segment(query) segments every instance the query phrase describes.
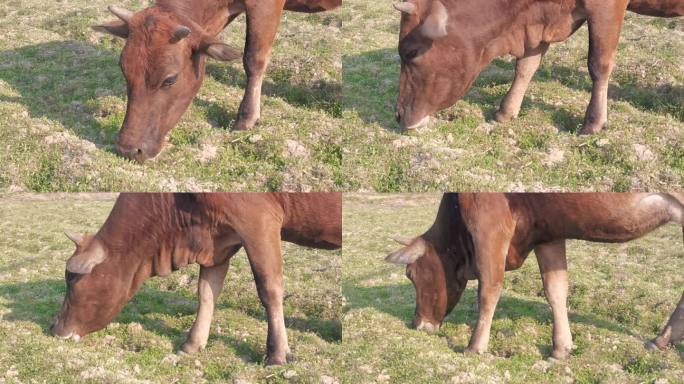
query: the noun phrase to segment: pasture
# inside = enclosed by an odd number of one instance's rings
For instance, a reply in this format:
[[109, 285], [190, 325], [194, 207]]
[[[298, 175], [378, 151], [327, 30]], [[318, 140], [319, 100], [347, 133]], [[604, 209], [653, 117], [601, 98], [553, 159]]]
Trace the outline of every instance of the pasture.
[[433, 223], [441, 196], [436, 194], [396, 195], [348, 194], [344, 196], [343, 309], [343, 338], [348, 357], [346, 365], [357, 376], [349, 382], [424, 383], [681, 383], [684, 376], [684, 344], [665, 351], [648, 352], [642, 344], [657, 334], [672, 312], [684, 289], [684, 247], [681, 228], [671, 224], [631, 243], [608, 245], [569, 240], [567, 248], [570, 284], [569, 307], [570, 323], [576, 348], [566, 361], [550, 361], [552, 316], [545, 298], [535, 258], [532, 254], [521, 269], [506, 274], [501, 298], [494, 316], [489, 352], [480, 356], [462, 354], [477, 318], [477, 281], [470, 282], [459, 303], [436, 334], [432, 335], [410, 328], [415, 306], [415, 292], [412, 284], [404, 275], [405, 267], [384, 262], [385, 255], [401, 247], [390, 238], [419, 236]]
[[379, 191], [546, 190], [654, 190], [681, 187], [684, 183], [684, 19], [660, 19], [628, 14], [623, 31], [609, 91], [609, 128], [593, 137], [579, 137], [574, 134], [581, 126], [590, 96], [591, 82], [586, 65], [588, 46], [587, 27], [582, 27], [569, 41], [552, 45], [526, 96], [519, 119], [505, 124], [492, 124], [492, 117], [513, 79], [515, 63], [511, 58], [498, 59], [485, 69], [462, 101], [437, 114], [427, 129], [403, 135], [394, 120], [394, 107], [398, 93], [399, 59], [397, 52], [400, 13], [392, 8], [391, 1], [345, 0], [342, 13], [344, 48], [342, 62], [342, 104], [345, 118], [356, 128], [356, 135], [344, 145], [344, 169], [356, 171], [351, 178], [353, 187]]
[[[114, 151], [114, 142], [125, 115], [126, 85], [117, 62], [124, 40], [93, 32], [89, 26], [116, 18], [107, 11], [108, 0], [49, 2], [35, 0], [10, 0], [0, 3], [0, 148], [0, 188], [18, 191], [94, 191], [155, 190], [178, 191], [214, 190], [238, 191], [249, 190], [323, 190], [344, 189], [347, 185], [341, 171], [342, 142], [345, 135], [339, 133], [341, 57], [338, 41], [341, 30], [340, 11], [307, 15], [288, 12], [284, 15], [263, 89], [262, 125], [248, 133], [231, 131], [244, 90], [245, 77], [241, 61], [226, 63], [210, 60], [204, 85], [176, 129], [172, 130], [164, 150], [155, 161], [140, 165], [117, 156]], [[246, 20], [241, 16], [220, 35], [220, 39], [243, 49]], [[115, 4], [138, 11], [151, 3], [147, 1], [123, 0]]]
[[336, 382], [340, 364], [336, 358], [341, 338], [340, 310], [342, 297], [340, 292], [341, 252], [313, 250], [283, 243], [285, 263], [285, 315], [291, 349], [296, 361], [279, 367], [264, 368], [267, 323], [244, 250], [233, 257], [223, 293], [218, 303], [207, 348], [197, 354], [181, 357], [175, 354], [195, 318], [198, 267], [194, 265], [182, 269], [165, 278], [151, 278], [109, 327], [83, 338], [79, 343], [62, 341], [49, 335], [50, 325], [61, 304], [65, 292], [64, 271], [65, 260], [73, 253], [73, 244], [64, 236], [63, 231], [96, 231], [110, 212], [114, 197], [110, 195], [3, 195], [0, 218], [0, 311], [0, 383], [38, 382], [104, 382], [139, 383], [212, 382], [219, 381], [240, 383], [263, 382]]
[[[400, 63], [396, 50], [400, 17], [388, 1], [345, 0], [341, 9], [314, 15], [285, 12], [265, 82], [261, 125], [249, 132], [231, 131], [246, 80], [241, 64], [210, 61], [203, 87], [157, 159], [142, 165], [118, 157], [112, 147], [125, 113], [125, 83], [117, 62], [124, 41], [90, 31], [89, 26], [112, 18], [103, 0], [55, 2], [9, 0], [0, 4], [0, 158], [0, 189], [15, 191], [58, 191], [335, 190], [362, 191], [523, 190], [650, 190], [682, 187], [684, 178], [684, 20], [651, 18], [628, 14], [610, 87], [609, 129], [591, 137], [576, 137], [589, 97], [590, 81], [585, 64], [588, 44], [586, 26], [568, 41], [552, 46], [525, 99], [520, 118], [505, 124], [491, 124], [491, 118], [513, 77], [514, 61], [500, 58], [487, 68], [461, 102], [439, 113], [428, 128], [418, 132], [402, 133], [393, 119]], [[239, 17], [219, 38], [241, 48], [244, 43], [244, 17]], [[149, 1], [124, 0], [116, 4], [138, 11]]]

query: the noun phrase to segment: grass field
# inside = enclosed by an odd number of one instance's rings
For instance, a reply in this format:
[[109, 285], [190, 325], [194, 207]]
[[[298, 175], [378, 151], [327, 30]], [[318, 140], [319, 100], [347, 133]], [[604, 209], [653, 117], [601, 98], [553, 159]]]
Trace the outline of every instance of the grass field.
[[[583, 118], [591, 84], [586, 68], [587, 39], [586, 26], [567, 42], [553, 45], [525, 100], [520, 118], [508, 124], [491, 124], [491, 117], [513, 79], [514, 61], [500, 58], [485, 70], [463, 101], [440, 113], [428, 129], [408, 134], [400, 132], [393, 118], [400, 64], [396, 51], [399, 17], [389, 1], [345, 0], [342, 9], [312, 15], [285, 12], [263, 91], [262, 124], [250, 132], [231, 132], [246, 78], [240, 63], [209, 63], [204, 87], [170, 137], [166, 148], [157, 160], [141, 165], [117, 157], [112, 146], [125, 113], [125, 84], [116, 61], [124, 41], [92, 32], [88, 26], [112, 18], [103, 0], [58, 2], [10, 0], [0, 3], [0, 149], [0, 189], [16, 191], [228, 190], [333, 190], [370, 191], [511, 190], [620, 190], [669, 189], [684, 186], [684, 21], [628, 15], [610, 88], [610, 129], [592, 137], [578, 137], [574, 134]], [[244, 40], [244, 16], [240, 18], [220, 38], [241, 47]], [[145, 1], [124, 0], [117, 4], [136, 10], [149, 4]]]
[[501, 298], [495, 314], [489, 353], [479, 356], [463, 355], [476, 319], [476, 282], [470, 282], [460, 302], [437, 334], [431, 335], [410, 328], [415, 306], [414, 287], [404, 275], [404, 268], [382, 261], [387, 254], [400, 247], [389, 238], [419, 236], [434, 222], [440, 195], [358, 195], [345, 195], [344, 208], [343, 292], [345, 303], [343, 311], [343, 338], [347, 356], [345, 363], [349, 382], [426, 383], [680, 383], [684, 382], [684, 345], [666, 351], [649, 352], [642, 347], [643, 342], [655, 336], [672, 312], [684, 289], [684, 249], [681, 227], [668, 225], [636, 241], [620, 245], [595, 244], [577, 241], [570, 241], [567, 246], [570, 280], [569, 313], [574, 342], [577, 348], [566, 361], [550, 362], [552, 316], [543, 294], [543, 288], [535, 258], [531, 256], [520, 270], [507, 273]]
[[[101, 0], [91, 1], [46, 2], [37, 0], [11, 0], [0, 3], [0, 175], [0, 188], [14, 190], [53, 191], [194, 190], [329, 190], [346, 188], [347, 184], [341, 172], [341, 147], [344, 135], [339, 133], [341, 57], [337, 40], [340, 33], [340, 11], [312, 15], [285, 12], [276, 42], [268, 75], [265, 81], [261, 126], [249, 132], [232, 132], [231, 128], [243, 93], [245, 78], [241, 62], [223, 63], [213, 61], [209, 63], [205, 82], [193, 104], [171, 135], [165, 149], [157, 160], [141, 166], [117, 156], [112, 148], [125, 114], [125, 82], [117, 62], [124, 41], [91, 31], [89, 26], [115, 18], [105, 9], [111, 2]], [[245, 18], [240, 17], [221, 34], [220, 38], [241, 48], [244, 44]], [[148, 1], [123, 0], [115, 3], [133, 10], [142, 9]]]
[[343, 107], [345, 120], [352, 122], [358, 133], [345, 143], [344, 170], [352, 176], [352, 187], [382, 191], [508, 190], [617, 190], [666, 189], [684, 186], [684, 19], [658, 19], [629, 14], [626, 19], [609, 92], [609, 129], [592, 137], [577, 137], [575, 133], [581, 125], [589, 99], [591, 83], [586, 66], [588, 46], [587, 27], [582, 27], [569, 41], [552, 45], [528, 92], [519, 118], [507, 124], [491, 124], [492, 117], [513, 79], [515, 62], [509, 58], [498, 59], [484, 71], [462, 101], [438, 114], [427, 129], [407, 135], [401, 134], [394, 120], [394, 107], [398, 89], [399, 59], [397, 52], [399, 13], [392, 8], [391, 1], [345, 0], [343, 19]]
[[239, 383], [264, 382], [315, 382], [334, 383], [341, 363], [336, 358], [341, 338], [340, 310], [342, 297], [340, 292], [341, 252], [312, 250], [284, 243], [285, 269], [285, 315], [290, 343], [296, 362], [279, 367], [267, 368], [263, 367], [267, 325], [244, 250], [232, 259], [224, 291], [218, 303], [207, 348], [198, 354], [178, 358], [175, 353], [195, 319], [197, 266], [186, 267], [168, 277], [150, 279], [108, 328], [85, 337], [80, 343], [66, 342], [49, 336], [49, 328], [65, 294], [64, 263], [73, 251], [73, 245], [61, 231], [97, 231], [113, 205], [113, 196], [16, 195], [1, 197], [0, 220], [0, 327], [0, 383], [57, 382], [160, 383], [225, 381]]

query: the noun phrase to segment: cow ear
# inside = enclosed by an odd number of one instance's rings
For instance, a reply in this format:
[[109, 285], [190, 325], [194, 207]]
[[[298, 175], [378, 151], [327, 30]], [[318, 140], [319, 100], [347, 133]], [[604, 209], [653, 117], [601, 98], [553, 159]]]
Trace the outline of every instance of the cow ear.
[[122, 38], [126, 39], [129, 35], [129, 31], [128, 24], [123, 21], [117, 20], [98, 25], [92, 26], [92, 29], [98, 32], [104, 33], [116, 36]]
[[426, 248], [426, 244], [424, 239], [419, 237], [409, 242], [404, 248], [403, 248], [388, 255], [385, 259], [385, 261], [398, 264], [404, 264], [408, 265], [413, 263], [425, 254]]
[[106, 257], [106, 254], [104, 249], [97, 239], [93, 239], [93, 240], [86, 249], [76, 253], [70, 258], [67, 260], [66, 267], [67, 271], [79, 274], [87, 274], [91, 273], [93, 268], [104, 261]]
[[441, 1], [437, 0], [432, 2], [430, 13], [426, 18], [420, 30], [421, 34], [426, 37], [431, 39], [435, 39], [447, 36], [448, 12], [446, 8]]
[[201, 52], [214, 59], [222, 61], [232, 61], [238, 59], [242, 57], [242, 52], [238, 49], [228, 44], [213, 40], [205, 42], [201, 45]]
[[65, 232], [65, 235], [77, 246], [81, 244], [85, 237], [86, 236], [82, 234]]
[[416, 11], [416, 5], [407, 1], [403, 1], [403, 2], [393, 4], [393, 7], [397, 10], [408, 15], [414, 15]]

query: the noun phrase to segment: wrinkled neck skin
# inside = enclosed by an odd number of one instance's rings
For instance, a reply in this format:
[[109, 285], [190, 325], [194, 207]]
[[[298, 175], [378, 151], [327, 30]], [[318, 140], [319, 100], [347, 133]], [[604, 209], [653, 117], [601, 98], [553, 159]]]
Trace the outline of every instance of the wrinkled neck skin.
[[422, 324], [430, 324], [428, 330], [438, 328], [446, 317], [453, 309], [460, 299], [468, 280], [475, 278], [472, 268], [473, 247], [471, 239], [460, 217], [457, 194], [447, 194], [441, 201], [436, 220], [432, 227], [420, 237], [425, 240], [433, 247], [438, 259], [434, 261], [418, 259], [418, 262], [432, 262], [439, 263], [438, 267], [445, 281], [435, 281], [436, 292], [446, 293], [446, 297], [429, 300], [419, 306], [418, 301], [425, 299], [416, 297], [417, 303], [414, 324], [419, 330]]
[[[431, 68], [450, 67], [451, 89], [442, 91], [449, 94], [440, 104], [434, 106], [438, 110], [447, 108], [462, 98], [481, 72], [486, 67], [497, 57], [508, 55], [518, 58], [524, 57], [526, 48], [538, 47], [540, 43], [562, 41], [572, 34], [582, 23], [581, 17], [573, 14], [577, 7], [576, 2], [572, 0], [540, 3], [527, 0], [494, 0], [462, 1], [451, 5], [449, 0], [441, 0], [447, 7], [449, 18], [447, 29], [449, 36], [432, 41], [429, 50], [438, 54], [430, 58]], [[419, 29], [428, 13], [430, 1], [423, 1], [418, 4], [418, 17], [402, 14], [400, 34], [400, 41], [406, 39], [425, 39], [420, 36]], [[489, 17], [482, 9], [506, 9], [495, 17]], [[474, 24], [476, 28], [462, 28]], [[442, 92], [438, 88], [432, 91]]]
[[154, 276], [165, 276], [178, 269], [192, 263], [210, 266], [225, 261], [216, 259], [212, 224], [200, 219], [200, 213], [195, 209], [184, 209], [182, 200], [190, 199], [190, 195], [157, 194], [121, 194], [107, 220], [96, 236], [106, 246], [109, 262], [117, 271], [111, 274], [119, 279], [131, 279], [122, 283], [129, 286], [126, 301], [130, 300], [147, 278]]

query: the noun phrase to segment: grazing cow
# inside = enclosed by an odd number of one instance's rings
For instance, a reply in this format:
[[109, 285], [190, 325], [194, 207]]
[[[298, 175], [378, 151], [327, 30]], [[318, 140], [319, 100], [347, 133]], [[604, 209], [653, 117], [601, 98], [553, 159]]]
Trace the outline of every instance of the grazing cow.
[[317, 12], [332, 9], [340, 5], [342, 0], [184, 0], [158, 0], [156, 5], [136, 13], [112, 6], [108, 9], [121, 20], [95, 26], [95, 30], [128, 39], [119, 60], [127, 83], [128, 101], [126, 115], [118, 137], [116, 148], [121, 155], [142, 162], [159, 154], [166, 136], [183, 114], [200, 88], [204, 77], [206, 56], [219, 60], [228, 61], [241, 57], [241, 53], [236, 49], [217, 40], [216, 36], [241, 13], [247, 13], [247, 34], [243, 62], [247, 77], [247, 84], [234, 129], [243, 130], [253, 128], [260, 116], [260, 98], [263, 79], [282, 11]]
[[[476, 193], [472, 194], [445, 194], [442, 199], [435, 222], [427, 232], [413, 240], [402, 242], [405, 247], [387, 256], [386, 261], [407, 265], [405, 274], [412, 281], [416, 291], [415, 327], [430, 332], [436, 330], [458, 302], [468, 280], [478, 279], [479, 317], [468, 346], [467, 352], [482, 353], [487, 349], [492, 319], [502, 286], [505, 271], [519, 268], [530, 252], [534, 251], [539, 264], [546, 296], [553, 312], [553, 358], [563, 358], [570, 353], [572, 342], [566, 305], [568, 289], [568, 283], [565, 247], [566, 239], [577, 239], [600, 242], [625, 242], [639, 237], [670, 221], [684, 225], [684, 194], [610, 193], [566, 194], [526, 194]], [[684, 294], [664, 330], [651, 345], [663, 348], [684, 338]]]
[[267, 350], [267, 364], [283, 364], [289, 351], [283, 312], [283, 263], [280, 244], [281, 240], [309, 247], [335, 249], [341, 247], [341, 193], [288, 194], [284, 193], [219, 194], [121, 194], [102, 228], [94, 235], [67, 235], [76, 245], [76, 251], [66, 263], [67, 293], [51, 330], [57, 337], [78, 339], [87, 334], [101, 329], [111, 322], [149, 276], [165, 276], [186, 265], [196, 263], [200, 265], [198, 288], [199, 305], [196, 319], [186, 340], [179, 349], [186, 353], [196, 352], [206, 346], [215, 303], [222, 289], [231, 257], [241, 248], [245, 248], [254, 276], [259, 297], [266, 310], [268, 323]]
[[476, 1], [454, 0], [409, 0], [395, 4], [395, 8], [402, 12], [399, 48], [401, 60], [400, 86], [397, 107], [397, 119], [404, 129], [420, 128], [428, 123], [430, 114], [450, 106], [462, 97], [481, 71], [496, 57], [510, 54], [517, 59], [515, 79], [494, 118], [499, 122], [509, 121], [518, 115], [527, 88], [550, 44], [566, 40], [586, 21], [589, 27], [589, 46], [588, 67], [593, 83], [592, 93], [581, 134], [591, 134], [600, 131], [607, 123], [607, 97], [609, 77], [612, 71], [622, 23], [626, 10], [651, 16], [672, 17], [684, 15], [684, 0], [480, 0]]

